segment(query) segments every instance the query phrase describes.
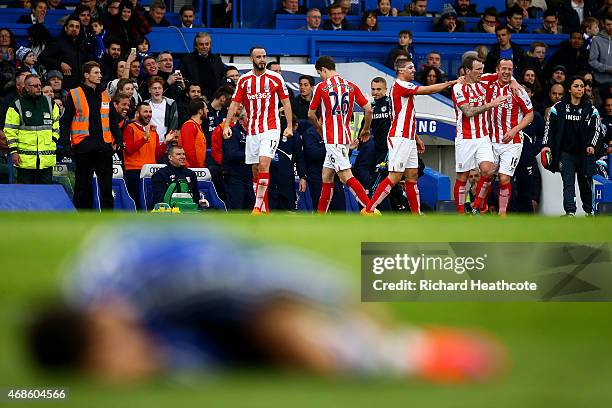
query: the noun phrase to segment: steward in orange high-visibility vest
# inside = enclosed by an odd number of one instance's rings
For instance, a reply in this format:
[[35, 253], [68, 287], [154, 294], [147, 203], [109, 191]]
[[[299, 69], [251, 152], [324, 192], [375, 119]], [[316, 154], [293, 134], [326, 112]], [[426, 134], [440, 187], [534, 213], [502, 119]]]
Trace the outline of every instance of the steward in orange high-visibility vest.
[[[86, 97], [82, 87], [78, 87], [68, 91], [74, 103], [75, 113], [70, 128], [71, 146], [78, 145], [84, 139], [89, 136], [89, 130], [90, 112]], [[105, 90], [101, 93], [102, 101], [101, 99], [100, 115], [102, 130], [102, 135], [104, 142], [112, 144], [114, 141], [110, 128], [110, 98]]]

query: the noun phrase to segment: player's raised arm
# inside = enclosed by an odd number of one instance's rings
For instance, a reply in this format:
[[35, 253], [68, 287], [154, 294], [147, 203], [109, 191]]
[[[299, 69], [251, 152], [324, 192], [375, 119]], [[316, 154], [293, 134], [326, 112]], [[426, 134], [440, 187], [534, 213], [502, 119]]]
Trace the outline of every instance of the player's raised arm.
[[459, 108], [466, 117], [470, 118], [478, 115], [498, 106], [512, 96], [511, 94], [507, 95], [502, 95], [494, 99], [490, 102], [478, 107], [470, 105], [469, 103], [464, 103], [466, 104], [459, 105]]
[[452, 80], [454, 81], [447, 81], [442, 83], [426, 86], [419, 86], [416, 91], [417, 96], [418, 95], [426, 95], [440, 92], [450, 87], [454, 86], [457, 82], [457, 80]]

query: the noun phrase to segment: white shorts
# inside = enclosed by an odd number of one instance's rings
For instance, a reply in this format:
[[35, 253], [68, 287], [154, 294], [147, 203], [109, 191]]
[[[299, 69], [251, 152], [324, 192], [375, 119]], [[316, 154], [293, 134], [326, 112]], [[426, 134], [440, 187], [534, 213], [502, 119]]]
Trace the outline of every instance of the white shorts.
[[513, 176], [521, 155], [523, 144], [521, 143], [510, 143], [506, 144], [500, 143], [493, 143], [494, 163], [496, 167], [496, 172], [504, 175]]
[[398, 136], [388, 138], [388, 145], [389, 149], [388, 158], [388, 170], [391, 172], [404, 172], [405, 169], [418, 169], [418, 157], [416, 140], [413, 140]]
[[326, 151], [326, 155], [323, 167], [332, 169], [337, 172], [351, 168], [350, 157], [350, 150], [348, 144], [325, 144]]
[[469, 171], [478, 167], [481, 162], [494, 162], [492, 146], [489, 137], [483, 137], [475, 139], [455, 139], [455, 150], [456, 172], [460, 173]]
[[259, 158], [262, 156], [272, 158], [274, 158], [280, 137], [280, 131], [275, 129], [276, 130], [270, 130], [259, 134], [247, 136], [246, 141], [245, 164], [255, 164], [259, 163]]

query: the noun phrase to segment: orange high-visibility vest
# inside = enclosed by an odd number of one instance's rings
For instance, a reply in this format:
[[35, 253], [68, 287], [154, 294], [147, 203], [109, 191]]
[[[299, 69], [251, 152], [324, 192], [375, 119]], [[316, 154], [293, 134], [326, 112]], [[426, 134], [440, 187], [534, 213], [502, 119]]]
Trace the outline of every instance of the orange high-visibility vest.
[[[89, 136], [89, 107], [82, 87], [78, 87], [70, 90], [70, 94], [74, 103], [75, 109], [75, 115], [72, 121], [70, 130], [71, 136], [71, 143], [73, 146], [78, 144], [85, 138]], [[102, 99], [100, 112], [103, 138], [106, 143], [114, 143], [114, 139], [111, 133], [109, 116], [110, 110], [110, 99], [106, 91], [101, 93]]]

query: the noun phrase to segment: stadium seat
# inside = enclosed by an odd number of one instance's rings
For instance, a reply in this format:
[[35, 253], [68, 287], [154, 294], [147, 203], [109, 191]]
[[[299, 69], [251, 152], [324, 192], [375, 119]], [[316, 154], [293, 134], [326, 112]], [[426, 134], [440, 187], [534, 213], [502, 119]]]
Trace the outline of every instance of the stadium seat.
[[140, 179], [140, 200], [142, 208], [148, 210], [152, 210], [154, 205], [152, 191], [152, 185], [151, 178], [154, 173], [160, 169], [166, 166], [165, 164], [145, 164], [141, 170]]
[[227, 211], [227, 208], [225, 202], [219, 198], [218, 194], [214, 185], [211, 179], [211, 174], [209, 168], [189, 168], [195, 172], [198, 178], [198, 187], [201, 193], [203, 194], [205, 199], [209, 202], [211, 208]]
[[344, 186], [344, 190], [346, 205], [346, 212], [358, 212], [361, 210], [359, 204], [356, 199], [347, 186]]
[[[123, 170], [121, 166], [115, 163], [113, 167], [112, 192], [114, 201], [114, 211], [123, 211], [136, 212], [136, 204], [133, 198], [129, 195], [125, 181], [123, 177]], [[100, 203], [99, 188], [95, 172], [92, 182], [93, 197], [94, 209], [100, 211], [101, 209]]]
[[0, 184], [0, 211], [76, 211], [72, 202], [61, 185], [38, 185], [16, 184]]

